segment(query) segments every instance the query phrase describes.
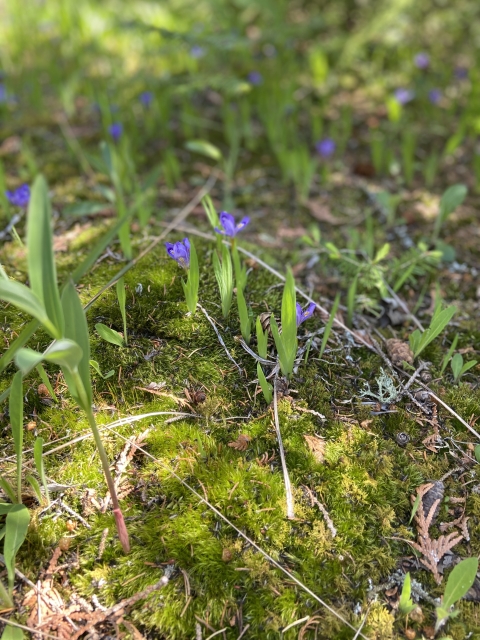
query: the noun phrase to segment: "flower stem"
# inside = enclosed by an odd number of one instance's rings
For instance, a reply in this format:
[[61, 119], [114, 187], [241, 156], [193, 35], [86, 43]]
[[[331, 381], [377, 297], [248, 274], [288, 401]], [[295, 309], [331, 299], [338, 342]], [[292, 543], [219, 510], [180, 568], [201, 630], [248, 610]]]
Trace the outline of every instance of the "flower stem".
[[92, 409], [88, 402], [83, 384], [78, 372], [74, 372], [75, 383], [82, 405], [86, 413], [91, 428], [102, 465], [104, 474], [111, 497], [113, 509], [117, 530], [122, 547], [125, 553], [128, 553], [130, 549], [129, 538], [122, 512], [120, 508], [113, 478], [110, 472], [110, 466]]

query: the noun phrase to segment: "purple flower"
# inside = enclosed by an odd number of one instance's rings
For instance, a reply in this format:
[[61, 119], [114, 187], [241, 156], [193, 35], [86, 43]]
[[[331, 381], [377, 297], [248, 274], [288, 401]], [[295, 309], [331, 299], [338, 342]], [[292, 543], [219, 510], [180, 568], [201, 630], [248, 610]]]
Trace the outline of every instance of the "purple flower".
[[334, 140], [330, 138], [326, 138], [321, 140], [316, 143], [315, 147], [320, 156], [324, 158], [328, 158], [328, 157], [332, 156], [336, 148], [336, 144]]
[[411, 101], [414, 97], [414, 93], [412, 90], [405, 88], [399, 88], [395, 90], [394, 95], [395, 99], [402, 105], [404, 105]]
[[199, 59], [203, 57], [205, 55], [205, 51], [204, 48], [198, 45], [195, 45], [191, 47], [190, 52], [191, 57], [195, 59]]
[[455, 68], [454, 73], [456, 79], [461, 80], [467, 79], [469, 74], [469, 70], [465, 67], [460, 66]]
[[117, 122], [110, 125], [108, 129], [110, 134], [115, 142], [118, 142], [123, 132], [123, 124]]
[[5, 194], [10, 203], [15, 206], [24, 208], [28, 206], [30, 198], [30, 190], [29, 185], [25, 184], [12, 191], [6, 191]]
[[316, 307], [316, 303], [310, 303], [307, 309], [303, 310], [300, 304], [296, 302], [296, 318], [297, 328], [301, 324], [306, 320], [312, 317], [315, 311]]
[[425, 52], [421, 52], [417, 54], [416, 54], [414, 58], [414, 63], [417, 68], [424, 70], [428, 68], [430, 64], [430, 59], [429, 55]]
[[0, 103], [6, 103], [8, 98], [8, 96], [5, 85], [4, 84], [0, 82]]
[[250, 223], [250, 217], [245, 217], [237, 224], [235, 224], [234, 216], [226, 212], [221, 212], [219, 216], [220, 222], [224, 230], [221, 230], [215, 227], [215, 232], [219, 233], [219, 234], [231, 237], [235, 237], [239, 231], [240, 231]]
[[437, 105], [441, 99], [442, 95], [440, 89], [436, 88], [430, 90], [428, 96], [429, 100], [433, 105]]
[[263, 82], [263, 77], [261, 73], [257, 71], [252, 71], [248, 74], [247, 78], [250, 84], [254, 85], [255, 86], [261, 85]]
[[140, 94], [139, 99], [142, 105], [147, 108], [149, 107], [153, 99], [153, 93], [150, 91], [145, 91]]
[[166, 242], [165, 245], [168, 255], [172, 258], [184, 269], [188, 269], [190, 265], [190, 243], [187, 237], [182, 240], [184, 241], [179, 241], [173, 244]]

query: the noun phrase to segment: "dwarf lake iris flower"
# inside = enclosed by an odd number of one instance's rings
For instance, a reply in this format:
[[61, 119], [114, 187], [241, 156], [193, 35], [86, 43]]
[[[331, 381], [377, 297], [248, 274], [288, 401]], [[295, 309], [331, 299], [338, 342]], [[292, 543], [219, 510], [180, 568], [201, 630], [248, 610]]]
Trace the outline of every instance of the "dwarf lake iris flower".
[[334, 154], [336, 148], [336, 144], [334, 140], [330, 138], [324, 138], [316, 143], [315, 148], [319, 155], [324, 158], [328, 158]]
[[205, 55], [205, 51], [204, 48], [199, 45], [195, 45], [191, 47], [190, 52], [191, 57], [195, 59], [199, 59], [203, 57]]
[[468, 78], [469, 72], [468, 68], [459, 66], [455, 68], [454, 73], [456, 79], [460, 80], [464, 80]]
[[214, 229], [216, 233], [234, 238], [237, 234], [240, 231], [250, 223], [250, 217], [245, 217], [237, 224], [235, 224], [234, 216], [226, 212], [220, 212], [219, 219], [221, 224], [224, 230], [221, 230], [216, 227]]
[[153, 99], [153, 93], [150, 91], [145, 91], [140, 94], [139, 99], [142, 105], [147, 108], [149, 107]]
[[440, 89], [436, 88], [430, 90], [428, 96], [429, 100], [433, 105], [437, 105], [441, 99], [442, 95]]
[[30, 198], [30, 190], [29, 185], [25, 184], [12, 191], [6, 191], [5, 194], [10, 203], [15, 206], [24, 208], [28, 206]]
[[415, 66], [420, 69], [424, 70], [428, 68], [430, 64], [430, 59], [429, 55], [425, 52], [419, 52], [419, 53], [415, 55], [414, 60]]
[[395, 89], [394, 96], [399, 104], [404, 105], [411, 101], [414, 97], [414, 92], [409, 89], [400, 87], [402, 88]]
[[123, 126], [122, 124], [117, 122], [110, 125], [108, 130], [114, 141], [114, 142], [118, 142], [123, 132]]
[[184, 269], [188, 270], [190, 266], [190, 243], [188, 238], [184, 238], [183, 241], [179, 241], [173, 244], [168, 242], [165, 243], [165, 245], [168, 255], [172, 258]]
[[296, 302], [296, 318], [297, 328], [301, 324], [306, 320], [312, 317], [315, 311], [316, 307], [315, 303], [311, 303], [304, 311], [300, 304]]
[[263, 77], [261, 73], [257, 71], [251, 71], [247, 76], [249, 83], [255, 86], [261, 85], [263, 82]]

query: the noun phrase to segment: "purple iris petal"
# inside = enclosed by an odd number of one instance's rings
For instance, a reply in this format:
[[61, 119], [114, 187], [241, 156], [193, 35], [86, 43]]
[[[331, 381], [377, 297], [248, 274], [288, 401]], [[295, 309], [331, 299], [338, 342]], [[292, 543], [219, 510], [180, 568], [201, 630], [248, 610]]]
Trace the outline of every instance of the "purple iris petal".
[[411, 101], [414, 97], [414, 93], [412, 90], [405, 88], [399, 88], [395, 90], [394, 95], [395, 99], [402, 105], [404, 105]]
[[25, 184], [12, 191], [6, 191], [5, 194], [7, 198], [12, 205], [24, 208], [28, 206], [30, 198], [30, 190], [29, 185]]
[[297, 328], [301, 324], [306, 320], [312, 317], [315, 311], [316, 307], [315, 303], [310, 303], [307, 309], [303, 310], [300, 304], [296, 302], [296, 318]]
[[153, 93], [150, 91], [145, 91], [140, 94], [139, 99], [142, 105], [147, 108], [149, 107], [153, 99]]
[[468, 68], [462, 67], [460, 66], [455, 68], [454, 72], [455, 78], [459, 80], [463, 80], [468, 78], [469, 72]]
[[224, 230], [221, 230], [215, 227], [215, 231], [220, 234], [231, 237], [235, 237], [239, 231], [241, 231], [244, 227], [248, 225], [250, 221], [250, 217], [245, 217], [236, 225], [234, 216], [226, 212], [220, 212], [219, 219], [221, 224]]
[[190, 50], [190, 54], [192, 58], [197, 59], [201, 58], [205, 55], [205, 51], [204, 48], [198, 45], [193, 45]]
[[172, 258], [184, 269], [188, 269], [190, 265], [190, 243], [187, 237], [182, 240], [184, 241], [179, 241], [173, 244], [166, 242], [165, 245], [168, 255]]
[[435, 105], [438, 104], [441, 99], [442, 95], [441, 90], [437, 88], [433, 88], [435, 89], [430, 90], [428, 95], [429, 99], [430, 102]]
[[425, 52], [421, 52], [417, 54], [416, 54], [414, 58], [414, 62], [416, 67], [420, 69], [424, 70], [428, 68], [430, 64], [430, 59], [429, 55]]
[[109, 132], [115, 142], [118, 142], [123, 132], [123, 126], [122, 124], [117, 122], [109, 126]]
[[334, 140], [330, 138], [326, 138], [321, 140], [316, 143], [315, 147], [320, 156], [324, 158], [328, 158], [328, 157], [332, 156], [336, 148], [336, 144]]
[[247, 77], [250, 84], [257, 86], [262, 84], [263, 82], [263, 77], [261, 73], [257, 71], [251, 71], [248, 75]]

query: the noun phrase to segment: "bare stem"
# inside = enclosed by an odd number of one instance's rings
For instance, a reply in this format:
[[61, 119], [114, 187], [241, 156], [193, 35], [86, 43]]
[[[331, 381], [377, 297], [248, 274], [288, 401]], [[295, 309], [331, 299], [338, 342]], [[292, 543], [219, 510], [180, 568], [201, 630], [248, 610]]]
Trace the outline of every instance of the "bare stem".
[[117, 530], [122, 547], [125, 553], [130, 552], [129, 538], [122, 512], [120, 508], [113, 478], [110, 471], [110, 466], [96, 422], [92, 409], [88, 401], [83, 384], [78, 372], [73, 372], [76, 387], [82, 403], [82, 407], [85, 411], [91, 428], [102, 465], [104, 474], [111, 497], [113, 509]]
[[287, 518], [292, 519], [295, 517], [294, 512], [294, 503], [292, 489], [285, 458], [283, 443], [280, 430], [280, 426], [278, 413], [277, 396], [277, 377], [275, 377], [274, 382], [274, 420], [279, 449], [286, 494], [287, 510]]

